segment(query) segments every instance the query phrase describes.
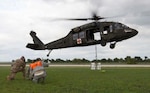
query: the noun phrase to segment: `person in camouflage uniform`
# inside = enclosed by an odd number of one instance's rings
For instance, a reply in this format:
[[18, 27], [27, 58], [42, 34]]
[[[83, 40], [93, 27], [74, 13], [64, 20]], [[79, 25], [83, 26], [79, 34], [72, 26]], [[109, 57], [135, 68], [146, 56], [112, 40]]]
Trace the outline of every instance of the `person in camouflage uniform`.
[[23, 73], [23, 77], [25, 78], [25, 68], [26, 64], [25, 61], [25, 57], [23, 56], [19, 59], [18, 59], [14, 62], [13, 63], [11, 67], [10, 75], [7, 76], [7, 80], [14, 80], [16, 73], [21, 72]]

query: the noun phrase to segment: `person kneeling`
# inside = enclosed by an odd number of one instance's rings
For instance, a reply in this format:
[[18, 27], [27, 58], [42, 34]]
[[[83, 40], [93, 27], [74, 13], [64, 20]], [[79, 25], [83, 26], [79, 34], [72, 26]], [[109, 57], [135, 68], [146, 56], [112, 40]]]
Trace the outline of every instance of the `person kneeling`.
[[32, 80], [32, 81], [37, 83], [44, 82], [44, 80], [46, 76], [46, 72], [42, 64], [42, 61], [39, 57], [35, 62], [30, 64], [30, 68], [28, 69], [30, 69], [29, 74], [29, 79]]

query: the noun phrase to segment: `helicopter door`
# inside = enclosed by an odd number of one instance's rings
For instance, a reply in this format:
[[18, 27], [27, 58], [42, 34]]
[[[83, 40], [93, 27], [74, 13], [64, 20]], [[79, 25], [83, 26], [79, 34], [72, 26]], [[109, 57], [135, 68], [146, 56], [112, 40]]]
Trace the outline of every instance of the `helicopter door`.
[[86, 33], [87, 31], [86, 35], [87, 37], [87, 41], [93, 41], [94, 39], [94, 35], [93, 31], [87, 30]]

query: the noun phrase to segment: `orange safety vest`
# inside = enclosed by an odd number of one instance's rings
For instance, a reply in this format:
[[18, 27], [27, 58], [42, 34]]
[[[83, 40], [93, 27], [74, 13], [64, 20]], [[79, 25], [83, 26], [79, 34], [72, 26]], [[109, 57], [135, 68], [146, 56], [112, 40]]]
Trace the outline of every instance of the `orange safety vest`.
[[37, 66], [42, 66], [42, 62], [40, 61], [38, 61], [36, 62]]
[[31, 63], [30, 66], [30, 67], [32, 70], [38, 65], [35, 63]]

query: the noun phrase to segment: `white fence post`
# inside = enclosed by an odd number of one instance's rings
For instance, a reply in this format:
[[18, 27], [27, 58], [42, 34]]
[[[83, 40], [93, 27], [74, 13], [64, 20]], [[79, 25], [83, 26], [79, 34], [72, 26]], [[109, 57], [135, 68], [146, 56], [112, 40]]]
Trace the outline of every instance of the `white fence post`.
[[101, 70], [101, 63], [99, 63], [101, 62], [97, 63], [97, 70]]
[[91, 64], [91, 70], [95, 70], [96, 69], [96, 65], [93, 61]]

